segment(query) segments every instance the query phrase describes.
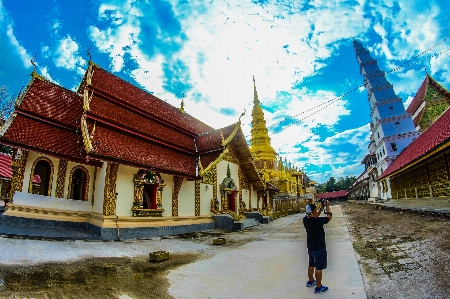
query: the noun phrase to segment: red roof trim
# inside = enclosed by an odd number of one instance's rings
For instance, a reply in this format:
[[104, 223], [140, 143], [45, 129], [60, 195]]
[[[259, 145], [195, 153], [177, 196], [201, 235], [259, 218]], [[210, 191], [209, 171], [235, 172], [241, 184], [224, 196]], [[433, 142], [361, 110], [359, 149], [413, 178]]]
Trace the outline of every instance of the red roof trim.
[[346, 190], [338, 190], [340, 191], [327, 192], [318, 194], [318, 199], [327, 198], [334, 198], [343, 197], [347, 195], [348, 191]]
[[380, 180], [405, 167], [440, 146], [447, 144], [450, 140], [450, 108], [448, 108], [437, 120], [403, 150], [386, 170], [381, 174], [377, 180]]
[[56, 154], [47, 150], [42, 149], [33, 147], [31, 146], [24, 146], [24, 144], [21, 144], [13, 142], [6, 140], [2, 140], [2, 144], [21, 149], [26, 151], [33, 152], [60, 159], [87, 165], [99, 167], [102, 167], [103, 163], [97, 159], [88, 161], [89, 160], [75, 158], [71, 156], [61, 155]]
[[[196, 154], [195, 152], [190, 150], [179, 147], [151, 137], [142, 134], [138, 132], [132, 131], [121, 126], [112, 123], [102, 118], [101, 118], [94, 116], [88, 116], [89, 120], [97, 121], [103, 124], [111, 129], [114, 129], [119, 132], [121, 131], [126, 133], [135, 137], [138, 137], [146, 140], [147, 141], [153, 142], [175, 150], [193, 155]], [[95, 138], [95, 132], [94, 134], [94, 140]]]
[[147, 165], [142, 164], [138, 163], [134, 163], [130, 161], [114, 158], [109, 156], [99, 155], [96, 154], [95, 156], [88, 155], [86, 156], [87, 160], [94, 159], [100, 159], [104, 161], [105, 162], [116, 163], [121, 165], [125, 165], [130, 167], [147, 169], [150, 170], [163, 173], [164, 174], [175, 175], [184, 177], [196, 180], [198, 180], [203, 179], [200, 177], [192, 176], [185, 173], [172, 171], [165, 169], [160, 168], [150, 167]]
[[[106, 94], [102, 91], [96, 88], [91, 85], [85, 89], [89, 90], [94, 91], [98, 97], [111, 102], [123, 108], [134, 112], [142, 116], [152, 119], [152, 120], [161, 124], [165, 126], [170, 127], [180, 132], [188, 135], [192, 137], [198, 136], [194, 133], [177, 126], [175, 126], [165, 120], [152, 115], [141, 109], [139, 109], [134, 106], [128, 104], [121, 100], [114, 97], [114, 98]], [[161, 101], [160, 99], [157, 100]]]
[[19, 114], [37, 121], [45, 123], [49, 125], [55, 126], [60, 128], [71, 132], [75, 132], [76, 131], [76, 127], [75, 126], [71, 127], [54, 120], [55, 119], [48, 120], [50, 119], [42, 118], [41, 116], [21, 110], [20, 107], [15, 110], [15, 114]]

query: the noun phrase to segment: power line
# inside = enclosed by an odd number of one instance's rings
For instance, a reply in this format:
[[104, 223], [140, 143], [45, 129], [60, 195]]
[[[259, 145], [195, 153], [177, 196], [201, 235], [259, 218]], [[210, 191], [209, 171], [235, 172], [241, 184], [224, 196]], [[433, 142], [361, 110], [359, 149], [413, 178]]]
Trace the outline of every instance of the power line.
[[[450, 35], [445, 38], [431, 47], [403, 63], [399, 66], [387, 72], [382, 72], [381, 75], [377, 76], [355, 88], [340, 95], [339, 97], [331, 99], [307, 110], [285, 119], [272, 125], [268, 127], [268, 129], [281, 124], [298, 116], [306, 113], [315, 109], [319, 107], [324, 106], [323, 108], [312, 113], [301, 119], [300, 119], [293, 123], [269, 134], [269, 136], [279, 132], [293, 125], [298, 123], [315, 114], [316, 114], [337, 101], [342, 99], [348, 95], [362, 87], [364, 87], [368, 84], [376, 81], [389, 74], [400, 70], [417, 64], [421, 62], [441, 55], [446, 52], [450, 51], [450, 49], [445, 50], [439, 53], [428, 56], [412, 63], [411, 62], [417, 58], [423, 55], [433, 49], [440, 44], [444, 42], [450, 38]], [[249, 135], [245, 136], [249, 138]]]
[[[450, 36], [447, 36], [442, 40], [434, 45], [430, 48], [413, 57], [399, 66], [381, 75], [374, 78], [368, 82], [363, 84], [352, 90], [343, 94], [336, 98], [327, 101], [318, 105], [307, 110], [290, 117], [269, 126], [268, 129], [272, 127], [276, 126], [296, 117], [303, 114], [315, 109], [330, 102], [334, 102], [338, 100], [343, 98], [349, 94], [362, 87], [368, 84], [369, 83], [379, 79], [382, 77], [386, 76], [386, 75], [404, 68], [408, 66], [414, 65], [416, 63], [408, 65], [410, 62], [420, 56], [433, 49], [440, 44], [444, 42], [450, 38]], [[442, 52], [437, 55], [438, 56], [443, 53]]]

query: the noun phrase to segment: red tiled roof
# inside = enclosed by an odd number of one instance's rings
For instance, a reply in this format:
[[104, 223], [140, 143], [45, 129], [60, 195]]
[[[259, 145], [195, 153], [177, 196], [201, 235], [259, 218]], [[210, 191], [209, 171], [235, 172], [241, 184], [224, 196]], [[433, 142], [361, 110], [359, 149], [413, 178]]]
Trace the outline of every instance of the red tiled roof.
[[386, 170], [382, 173], [378, 179], [381, 179], [397, 171], [411, 163], [437, 147], [449, 141], [450, 137], [450, 109], [447, 109], [435, 122], [416, 139], [404, 149]]
[[427, 75], [422, 83], [421, 87], [419, 89], [414, 98], [411, 102], [406, 110], [407, 113], [414, 114], [423, 102], [424, 100], [426, 89], [429, 80], [429, 76]]
[[321, 193], [318, 194], [318, 199], [327, 198], [338, 198], [343, 197], [347, 195], [347, 190], [341, 190], [337, 191]]
[[3, 178], [9, 178], [9, 180], [12, 176], [12, 172], [11, 165], [12, 157], [9, 155], [4, 153], [0, 153], [0, 177]]
[[222, 137], [221, 137], [223, 134], [224, 139], [227, 139], [232, 132], [235, 128], [237, 124], [232, 124], [232, 125], [219, 129], [211, 131], [207, 133], [201, 135], [196, 138], [196, 142], [197, 148], [199, 152], [205, 152], [209, 150], [218, 149], [223, 148], [222, 143]]
[[95, 96], [90, 103], [89, 118], [99, 118], [124, 129], [139, 133], [147, 136], [153, 139], [179, 147], [181, 147], [192, 152], [195, 152], [195, 146], [193, 137], [158, 122], [133, 111]]
[[53, 122], [75, 127], [79, 123], [82, 112], [82, 98], [76, 93], [48, 81], [37, 78], [33, 78], [28, 87], [21, 103], [17, 110], [26, 112], [50, 120]]
[[177, 108], [148, 93], [137, 87], [104, 70], [98, 66], [92, 65], [93, 69], [93, 75], [91, 81], [92, 87], [96, 90], [111, 96], [115, 99], [120, 101], [126, 105], [142, 110], [145, 113], [175, 127], [191, 132], [194, 136], [214, 129], [191, 116], [185, 113], [183, 113]]
[[[196, 159], [195, 155], [181, 152], [167, 147], [163, 145], [156, 144], [131, 135], [123, 134], [116, 130], [105, 127], [97, 123], [93, 141], [94, 152], [89, 154], [89, 156], [96, 157], [103, 160], [114, 161], [125, 164], [131, 164], [137, 167], [147, 168], [167, 173], [172, 173], [192, 177], [196, 177]], [[89, 127], [93, 127], [91, 122]]]
[[82, 108], [81, 97], [77, 94], [48, 81], [38, 78], [33, 78], [27, 87], [19, 105], [15, 110], [16, 116], [5, 133], [0, 139], [4, 143], [16, 147], [66, 158], [84, 159], [85, 152], [80, 132], [76, 130], [82, 114]]
[[277, 187], [272, 184], [268, 182], [266, 182], [266, 189], [264, 190], [269, 191], [280, 191]]
[[84, 159], [85, 155], [85, 152], [81, 135], [74, 130], [69, 130], [61, 127], [55, 126], [47, 122], [43, 122], [25, 115], [22, 115], [18, 113], [14, 120], [0, 140], [1, 142], [11, 146], [23, 148], [27, 150], [32, 150], [38, 152], [44, 152], [51, 155], [63, 156], [69, 158]]

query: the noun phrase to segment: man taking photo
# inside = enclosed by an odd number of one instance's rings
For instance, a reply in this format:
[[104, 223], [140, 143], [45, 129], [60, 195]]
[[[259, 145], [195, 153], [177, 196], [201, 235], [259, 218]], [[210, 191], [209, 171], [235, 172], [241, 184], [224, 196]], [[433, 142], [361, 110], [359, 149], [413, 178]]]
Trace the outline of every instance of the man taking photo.
[[[322, 285], [322, 270], [327, 268], [327, 255], [325, 239], [325, 232], [323, 226], [329, 222], [332, 218], [332, 214], [330, 210], [329, 201], [323, 200], [320, 204], [320, 208], [313, 204], [306, 205], [306, 215], [303, 219], [303, 223], [307, 234], [307, 246], [309, 259], [308, 272], [308, 277], [309, 279], [306, 285], [308, 288], [316, 284], [315, 293], [321, 293], [327, 291], [328, 287]], [[320, 217], [321, 213], [325, 208], [325, 217]]]

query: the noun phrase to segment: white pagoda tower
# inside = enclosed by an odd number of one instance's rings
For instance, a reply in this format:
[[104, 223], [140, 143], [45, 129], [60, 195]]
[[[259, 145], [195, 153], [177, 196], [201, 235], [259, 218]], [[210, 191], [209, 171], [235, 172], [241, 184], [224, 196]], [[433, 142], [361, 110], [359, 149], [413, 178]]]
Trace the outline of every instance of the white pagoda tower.
[[377, 177], [382, 174], [403, 149], [409, 145], [412, 141], [421, 134], [416, 129], [411, 115], [406, 112], [401, 98], [396, 95], [392, 85], [387, 80], [384, 72], [380, 70], [376, 60], [372, 58], [368, 50], [364, 48], [361, 42], [354, 40], [353, 45], [357, 61], [360, 66], [360, 72], [364, 79], [364, 83], [368, 93], [367, 99], [370, 107], [371, 119], [371, 141], [369, 145], [369, 154], [376, 156], [376, 162], [370, 175], [369, 187], [370, 191], [370, 198], [377, 199], [386, 199], [391, 198], [389, 183], [383, 184], [376, 182]]

